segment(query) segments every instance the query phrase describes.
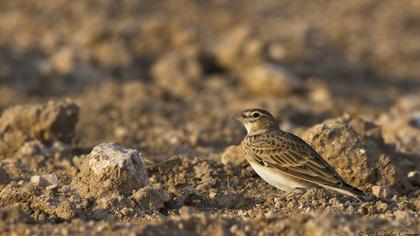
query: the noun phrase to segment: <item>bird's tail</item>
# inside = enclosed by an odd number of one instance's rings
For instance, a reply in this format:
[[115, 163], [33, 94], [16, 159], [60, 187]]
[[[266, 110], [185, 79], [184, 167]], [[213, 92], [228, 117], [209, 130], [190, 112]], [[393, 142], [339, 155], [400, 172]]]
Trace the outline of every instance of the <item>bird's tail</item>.
[[334, 187], [325, 185], [323, 185], [324, 188], [337, 192], [353, 197], [361, 201], [368, 201], [370, 198], [361, 190], [346, 183], [344, 183], [343, 186], [338, 187]]

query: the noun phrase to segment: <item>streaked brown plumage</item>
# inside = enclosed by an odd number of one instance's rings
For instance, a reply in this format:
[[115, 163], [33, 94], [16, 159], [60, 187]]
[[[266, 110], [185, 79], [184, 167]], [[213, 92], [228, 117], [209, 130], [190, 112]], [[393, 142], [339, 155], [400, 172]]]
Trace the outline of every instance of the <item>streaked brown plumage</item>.
[[247, 159], [256, 172], [266, 181], [272, 185], [282, 190], [287, 191], [295, 189], [306, 189], [318, 186], [331, 190], [355, 197], [364, 195], [362, 191], [346, 183], [338, 174], [311, 146], [301, 139], [293, 134], [282, 131], [279, 127], [276, 121], [270, 113], [261, 109], [248, 109], [234, 116], [234, 118], [243, 124], [246, 128], [248, 133], [242, 143]]

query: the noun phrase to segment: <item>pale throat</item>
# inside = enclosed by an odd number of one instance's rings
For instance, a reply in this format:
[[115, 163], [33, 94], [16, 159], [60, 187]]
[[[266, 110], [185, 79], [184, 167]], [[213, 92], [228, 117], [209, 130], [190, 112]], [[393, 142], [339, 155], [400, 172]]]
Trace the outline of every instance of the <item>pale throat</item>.
[[252, 131], [252, 125], [249, 123], [244, 123], [244, 125], [248, 134], [250, 134]]
[[244, 123], [245, 128], [246, 128], [248, 136], [249, 135], [256, 135], [269, 132], [280, 128], [278, 126], [277, 124], [264, 123], [256, 122], [246, 122], [248, 123]]

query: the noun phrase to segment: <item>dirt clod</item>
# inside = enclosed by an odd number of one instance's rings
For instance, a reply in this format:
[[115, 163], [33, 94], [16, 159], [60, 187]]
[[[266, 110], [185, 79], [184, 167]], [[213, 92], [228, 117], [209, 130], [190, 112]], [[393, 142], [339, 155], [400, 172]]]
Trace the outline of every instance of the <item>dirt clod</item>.
[[410, 162], [398, 161], [401, 154], [397, 153], [393, 148], [386, 145], [383, 140], [380, 127], [371, 122], [358, 118], [352, 118], [349, 116], [344, 116], [339, 118], [328, 120], [306, 131], [305, 136], [307, 141], [314, 146], [317, 151], [332, 165], [343, 178], [351, 184], [368, 192], [373, 185], [385, 185], [404, 193], [411, 189], [411, 185], [407, 178], [405, 163]]
[[419, 126], [420, 102], [420, 94], [413, 94], [407, 95], [399, 99], [393, 106], [389, 112], [382, 114], [379, 120], [380, 124], [384, 127], [384, 138], [386, 142], [394, 143], [403, 151], [411, 153], [419, 153], [420, 149], [419, 145], [415, 145], [420, 142], [420, 130]]
[[57, 102], [51, 101], [44, 105], [28, 105], [16, 106], [8, 109], [3, 112], [0, 118], [0, 159], [3, 159], [12, 155], [26, 142], [33, 140], [39, 140], [47, 143], [55, 141], [60, 141], [66, 143], [70, 143], [74, 137], [75, 133], [75, 128], [78, 118], [79, 108], [75, 103], [66, 100]]
[[170, 196], [157, 184], [152, 184], [140, 189], [133, 193], [133, 199], [138, 203], [141, 208], [145, 210], [154, 211], [159, 210], [165, 207], [164, 203], [170, 200]]
[[151, 72], [155, 79], [158, 84], [169, 91], [173, 92], [177, 95], [194, 95], [194, 86], [198, 86], [199, 79], [203, 73], [203, 69], [200, 63], [200, 52], [192, 48], [191, 49], [182, 51], [178, 51], [170, 52], [161, 56], [153, 66]]

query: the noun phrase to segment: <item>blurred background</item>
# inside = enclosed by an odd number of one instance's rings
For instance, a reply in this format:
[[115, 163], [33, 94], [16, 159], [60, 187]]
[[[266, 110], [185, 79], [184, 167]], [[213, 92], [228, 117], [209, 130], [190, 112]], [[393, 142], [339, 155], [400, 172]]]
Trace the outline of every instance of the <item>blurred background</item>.
[[278, 119], [282, 128], [297, 133], [328, 118], [336, 117], [345, 113], [370, 119], [384, 126], [386, 142], [394, 142], [409, 151], [418, 151], [420, 119], [420, 1], [369, 0], [337, 1], [324, 0], [310, 1], [263, 0], [257, 1], [245, 0], [239, 1], [217, 0], [210, 1], [74, 0], [15, 0], [0, 2], [0, 112], [11, 105], [34, 103], [70, 97], [77, 102], [81, 110], [78, 127], [76, 145], [88, 147], [106, 140], [137, 148], [158, 160], [176, 154], [196, 155], [200, 153], [213, 153], [233, 144], [239, 143], [245, 131], [229, 117], [245, 108], [260, 107], [270, 110]]

